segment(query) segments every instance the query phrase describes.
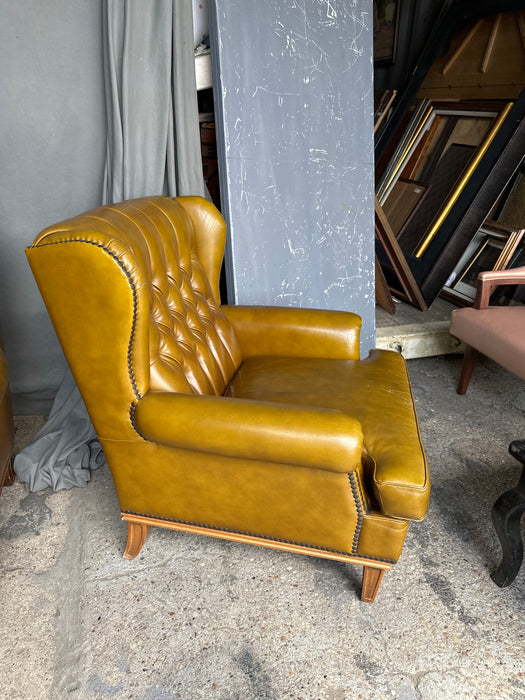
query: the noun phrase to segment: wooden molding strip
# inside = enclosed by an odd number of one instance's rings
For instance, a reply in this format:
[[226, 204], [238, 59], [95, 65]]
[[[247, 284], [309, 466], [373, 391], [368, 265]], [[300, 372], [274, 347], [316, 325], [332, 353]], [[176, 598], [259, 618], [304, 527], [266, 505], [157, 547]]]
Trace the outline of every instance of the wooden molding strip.
[[459, 182], [445, 204], [432, 226], [415, 253], [415, 257], [420, 258], [422, 257], [432, 242], [434, 237], [448, 215], [475, 170], [491, 144], [514, 104], [513, 102], [509, 102], [496, 119], [489, 132], [482, 143], [477, 150], [473, 158], [464, 172]]
[[487, 44], [481, 67], [481, 72], [486, 74], [488, 67], [489, 63], [492, 56], [494, 45], [500, 24], [501, 20], [501, 14], [498, 14], [494, 19], [488, 43]]
[[376, 133], [379, 127], [386, 116], [397, 94], [398, 90], [392, 90], [392, 93], [389, 98], [382, 112], [378, 118], [374, 126], [374, 134]]
[[480, 19], [476, 23], [471, 29], [452, 55], [448, 60], [441, 71], [444, 76], [450, 69], [460, 54], [468, 44], [478, 29], [481, 25], [484, 20]]
[[423, 311], [428, 309], [418, 284], [415, 279], [402, 250], [392, 230], [389, 222], [376, 195], [375, 200], [375, 228], [376, 236], [380, 242], [396, 276], [401, 286], [401, 290], [390, 289], [396, 296], [400, 296], [401, 291], [405, 298], [409, 303]]
[[122, 512], [122, 520], [146, 527], [152, 526], [212, 537], [248, 544], [321, 558], [345, 562], [377, 569], [388, 570], [392, 569], [392, 563], [358, 556], [344, 554], [333, 551], [273, 540], [245, 534], [220, 530], [201, 526], [158, 519], [151, 517], [132, 514]]
[[519, 10], [516, 14], [516, 19], [518, 26], [519, 31], [522, 45], [525, 52], [525, 20], [523, 16], [523, 11]]

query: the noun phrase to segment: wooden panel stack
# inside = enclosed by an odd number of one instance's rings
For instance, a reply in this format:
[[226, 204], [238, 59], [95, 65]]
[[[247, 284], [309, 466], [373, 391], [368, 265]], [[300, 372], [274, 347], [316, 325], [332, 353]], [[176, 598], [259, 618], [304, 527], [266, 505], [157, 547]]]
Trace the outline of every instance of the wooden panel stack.
[[[431, 305], [451, 276], [460, 274], [459, 263], [465, 264], [464, 253], [483, 223], [489, 216], [508, 226], [498, 229], [499, 241], [508, 254], [494, 259], [509, 265], [523, 263], [519, 254], [521, 243], [517, 243], [510, 256], [508, 252], [525, 226], [525, 205], [516, 194], [515, 184], [522, 181], [519, 176], [525, 150], [523, 121], [525, 114], [525, 10], [512, 10], [483, 17], [473, 17], [451, 35], [448, 51], [438, 56], [443, 41], [438, 28], [433, 36], [436, 56], [403, 114], [395, 110], [388, 128], [390, 137], [384, 141], [376, 163], [376, 191], [378, 202], [397, 240], [398, 246], [420, 292], [412, 295], [411, 303], [421, 309]], [[378, 257], [388, 286], [392, 294], [406, 299], [406, 274], [402, 272], [400, 260], [392, 262], [392, 256], [380, 239], [377, 246]], [[513, 221], [510, 225], [503, 219], [506, 199], [513, 195]], [[447, 29], [447, 16], [443, 15], [441, 26], [444, 33]], [[459, 303], [459, 295], [448, 294]], [[400, 102], [408, 103], [404, 94]]]

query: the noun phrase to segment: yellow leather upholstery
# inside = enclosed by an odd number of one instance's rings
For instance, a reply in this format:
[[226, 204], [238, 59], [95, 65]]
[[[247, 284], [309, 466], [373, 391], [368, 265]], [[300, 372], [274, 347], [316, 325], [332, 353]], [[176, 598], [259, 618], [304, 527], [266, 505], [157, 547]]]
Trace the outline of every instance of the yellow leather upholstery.
[[361, 318], [357, 315], [345, 312], [279, 307], [222, 306], [223, 310], [234, 328], [244, 361], [252, 356], [269, 355], [296, 357], [313, 357], [354, 360], [359, 359], [359, 335], [361, 327]]
[[357, 557], [361, 563], [384, 568], [400, 556], [409, 519], [423, 519], [428, 501], [430, 483], [404, 360], [395, 353], [377, 351], [364, 361], [359, 360], [360, 317], [346, 312], [262, 307], [219, 306], [219, 277], [225, 238], [225, 223], [215, 207], [199, 197], [150, 197], [96, 209], [43, 231], [26, 253], [110, 466], [124, 516], [128, 523], [149, 519], [162, 526], [204, 527], [232, 538], [251, 537], [268, 546], [300, 546], [333, 558]]
[[366, 464], [367, 480], [383, 513], [393, 517], [420, 520], [424, 517], [428, 501], [428, 472], [420, 439], [405, 363], [400, 354], [375, 349], [364, 361], [270, 357], [254, 357], [244, 362], [227, 389], [226, 395], [237, 398], [329, 408], [345, 415], [350, 413], [359, 423], [363, 432], [365, 449], [367, 454]]

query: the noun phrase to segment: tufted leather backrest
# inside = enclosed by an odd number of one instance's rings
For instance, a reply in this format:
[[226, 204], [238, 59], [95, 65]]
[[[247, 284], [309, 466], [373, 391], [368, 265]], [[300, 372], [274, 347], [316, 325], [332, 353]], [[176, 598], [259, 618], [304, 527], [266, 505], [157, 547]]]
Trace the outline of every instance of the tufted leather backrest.
[[[215, 207], [200, 197], [184, 197], [173, 199], [162, 197], [149, 197], [98, 208], [44, 230], [32, 247], [71, 242], [86, 243], [101, 249], [100, 255], [110, 256], [115, 268], [115, 282], [113, 288], [106, 269], [103, 273], [86, 252], [80, 266], [90, 275], [85, 284], [92, 286], [91, 293], [104, 298], [103, 285], [107, 286], [107, 296], [117, 289], [124, 272], [128, 282], [132, 317], [127, 363], [130, 383], [137, 398], [148, 390], [154, 390], [221, 395], [241, 362], [241, 355], [233, 329], [221, 309], [218, 294], [219, 277], [225, 238], [225, 223]], [[124, 323], [129, 327], [129, 321], [123, 312]]]

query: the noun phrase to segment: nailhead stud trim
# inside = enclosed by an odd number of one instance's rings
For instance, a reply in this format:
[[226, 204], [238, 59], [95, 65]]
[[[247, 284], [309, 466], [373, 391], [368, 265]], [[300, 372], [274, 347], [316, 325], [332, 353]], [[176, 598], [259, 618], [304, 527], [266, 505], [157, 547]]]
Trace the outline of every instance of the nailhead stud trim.
[[[196, 522], [169, 518], [126, 510], [122, 510], [122, 514], [133, 515], [151, 518], [155, 520], [178, 523], [182, 525], [187, 525], [211, 529], [222, 532], [243, 535], [276, 542], [298, 546], [321, 551], [348, 556], [356, 555], [355, 551], [349, 552], [294, 541], [241, 531], [233, 529], [215, 526], [211, 526]], [[373, 556], [359, 554], [358, 556], [367, 559], [394, 564], [394, 560], [387, 559]]]

